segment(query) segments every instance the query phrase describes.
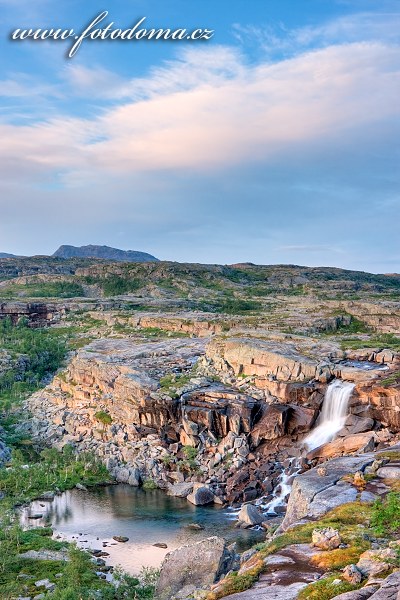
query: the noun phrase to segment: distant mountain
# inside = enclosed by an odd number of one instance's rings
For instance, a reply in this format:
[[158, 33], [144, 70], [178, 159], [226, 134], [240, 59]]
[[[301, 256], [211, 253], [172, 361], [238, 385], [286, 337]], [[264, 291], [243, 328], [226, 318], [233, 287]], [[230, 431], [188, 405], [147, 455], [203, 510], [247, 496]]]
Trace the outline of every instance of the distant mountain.
[[155, 257], [147, 253], [138, 251], [128, 250], [127, 251], [106, 246], [90, 245], [78, 247], [67, 245], [62, 245], [52, 256], [54, 257], [67, 259], [76, 257], [83, 258], [95, 258], [114, 261], [137, 262], [155, 262], [159, 260]]
[[15, 258], [16, 256], [12, 254], [6, 253], [4, 253], [0, 252], [0, 258]]

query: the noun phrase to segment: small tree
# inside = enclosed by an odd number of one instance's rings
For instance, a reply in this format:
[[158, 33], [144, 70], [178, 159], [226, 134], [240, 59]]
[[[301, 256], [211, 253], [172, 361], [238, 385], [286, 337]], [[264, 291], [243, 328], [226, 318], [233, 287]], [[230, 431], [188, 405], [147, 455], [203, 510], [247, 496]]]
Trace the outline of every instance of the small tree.
[[103, 425], [101, 433], [102, 439], [104, 442], [104, 438], [106, 431], [107, 427], [112, 424], [112, 418], [110, 414], [108, 412], [104, 411], [97, 411], [94, 416], [96, 420], [100, 422]]

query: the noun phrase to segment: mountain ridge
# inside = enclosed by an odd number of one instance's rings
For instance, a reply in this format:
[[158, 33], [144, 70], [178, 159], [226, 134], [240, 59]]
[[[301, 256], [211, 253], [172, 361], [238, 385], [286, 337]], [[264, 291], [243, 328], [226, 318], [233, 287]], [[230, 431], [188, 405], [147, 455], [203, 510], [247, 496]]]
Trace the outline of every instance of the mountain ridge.
[[125, 262], [158, 262], [159, 259], [148, 253], [134, 250], [123, 250], [103, 245], [87, 245], [83, 246], [61, 245], [52, 256], [56, 258], [95, 258]]

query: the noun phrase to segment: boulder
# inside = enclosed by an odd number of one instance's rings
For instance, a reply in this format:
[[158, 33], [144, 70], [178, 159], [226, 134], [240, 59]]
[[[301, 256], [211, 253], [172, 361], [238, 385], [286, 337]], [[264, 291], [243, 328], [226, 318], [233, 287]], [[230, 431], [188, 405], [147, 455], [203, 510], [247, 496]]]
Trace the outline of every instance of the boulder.
[[356, 565], [352, 564], [348, 564], [343, 570], [343, 578], [350, 583], [354, 585], [357, 585], [362, 582], [363, 576], [361, 572]]
[[378, 590], [378, 586], [369, 586], [361, 589], [348, 592], [335, 596], [335, 600], [367, 600]]
[[354, 452], [368, 452], [373, 450], [375, 446], [375, 437], [373, 431], [346, 436], [343, 438], [339, 438], [333, 441], [323, 445], [307, 454], [307, 459], [312, 460], [316, 458], [330, 458], [338, 455], [347, 454]]
[[346, 434], [352, 435], [365, 432], [372, 430], [374, 424], [374, 420], [370, 418], [366, 417], [361, 417], [351, 414], [346, 418], [345, 425], [345, 430]]
[[378, 477], [386, 479], [400, 479], [400, 467], [392, 466], [385, 466], [378, 469], [376, 473]]
[[235, 555], [229, 551], [224, 540], [215, 536], [200, 541], [191, 545], [185, 545], [167, 554], [161, 566], [160, 575], [157, 585], [157, 597], [161, 600], [169, 600], [187, 586], [194, 586], [199, 589], [212, 585], [231, 569]]
[[256, 525], [260, 525], [265, 519], [264, 515], [260, 511], [257, 507], [252, 504], [246, 504], [242, 506], [238, 516], [238, 521], [245, 524], [250, 527]]
[[380, 589], [375, 592], [371, 597], [372, 600], [398, 600], [400, 591], [400, 571], [395, 571], [384, 580], [383, 581]]
[[273, 440], [283, 436], [286, 432], [286, 427], [290, 414], [290, 408], [288, 405], [278, 404], [267, 405], [261, 418], [251, 432], [251, 442], [254, 447], [257, 447], [262, 441]]
[[183, 483], [178, 483], [171, 485], [169, 485], [167, 491], [168, 495], [178, 497], [185, 498], [190, 494], [192, 493], [193, 489], [193, 483], [191, 482], [185, 482]]
[[296, 477], [293, 483], [285, 518], [282, 524], [282, 529], [286, 530], [299, 520], [322, 516], [332, 508], [346, 502], [354, 501], [357, 496], [357, 489], [349, 484], [337, 484], [344, 475], [363, 469], [374, 461], [373, 455], [335, 458], [325, 463], [326, 474], [322, 478], [315, 467]]
[[315, 408], [308, 408], [303, 406], [291, 405], [290, 415], [288, 419], [287, 426], [287, 433], [291, 435], [295, 435], [308, 432], [310, 430], [314, 423], [317, 412]]
[[333, 550], [339, 547], [341, 543], [341, 538], [338, 530], [329, 527], [321, 529], [315, 529], [312, 533], [312, 545], [322, 550]]
[[210, 489], [210, 488], [204, 485], [200, 484], [194, 484], [193, 488], [193, 492], [187, 495], [187, 500], [195, 505], [206, 505], [214, 502], [214, 495]]
[[357, 564], [357, 567], [365, 577], [369, 577], [378, 575], [387, 571], [393, 567], [393, 562], [397, 557], [396, 550], [389, 548], [379, 550], [367, 550], [361, 555]]

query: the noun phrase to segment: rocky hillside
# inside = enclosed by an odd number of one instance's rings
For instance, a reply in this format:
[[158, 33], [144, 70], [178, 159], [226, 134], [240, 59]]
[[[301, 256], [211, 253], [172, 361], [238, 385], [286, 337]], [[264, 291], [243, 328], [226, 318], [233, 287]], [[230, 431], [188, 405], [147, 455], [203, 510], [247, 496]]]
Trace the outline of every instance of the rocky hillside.
[[[391, 529], [382, 514], [397, 510], [400, 430], [400, 318], [398, 277], [331, 269], [290, 266], [197, 265], [160, 262], [136, 263], [36, 257], [36, 259], [0, 259], [0, 313], [8, 352], [1, 353], [5, 389], [14, 386], [18, 397], [24, 396], [19, 425], [11, 434], [36, 452], [50, 446], [54, 450], [72, 449], [80, 456], [94, 456], [117, 482], [157, 487], [196, 506], [213, 504], [230, 508], [239, 528], [256, 527], [265, 529], [265, 543], [240, 556], [217, 537], [165, 559], [159, 586], [159, 597], [215, 600], [235, 593], [234, 600], [329, 599], [361, 588], [363, 594], [340, 599], [357, 600], [398, 588], [389, 570], [397, 567], [396, 546], [400, 523]], [[18, 386], [25, 347], [12, 353], [8, 330], [24, 326], [33, 337], [41, 331], [68, 340], [69, 354], [65, 365], [52, 378], [42, 378], [41, 389], [25, 397]], [[331, 436], [311, 448], [305, 439], [321, 423], [328, 390], [336, 382], [350, 390], [342, 421]], [[379, 583], [370, 561], [381, 563]], [[319, 540], [317, 529], [327, 530]], [[184, 576], [190, 570], [192, 582]], [[4, 456], [10, 453], [3, 443]]]
[[104, 260], [132, 262], [149, 262], [158, 261], [158, 259], [148, 253], [130, 250], [125, 251], [107, 246], [89, 245], [77, 247], [69, 245], [61, 245], [53, 255], [53, 257], [66, 259], [79, 257], [80, 258], [99, 258]]

